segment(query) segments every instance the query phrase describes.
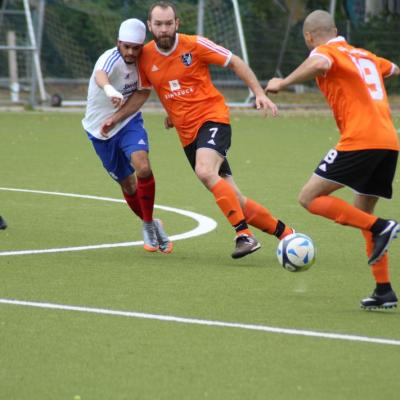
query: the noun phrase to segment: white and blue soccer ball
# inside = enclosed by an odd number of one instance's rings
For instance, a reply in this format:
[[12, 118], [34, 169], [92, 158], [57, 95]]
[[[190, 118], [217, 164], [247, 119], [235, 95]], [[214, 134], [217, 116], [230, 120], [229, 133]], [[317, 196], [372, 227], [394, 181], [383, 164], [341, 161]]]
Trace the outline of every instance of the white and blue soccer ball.
[[308, 270], [312, 266], [315, 261], [315, 248], [312, 239], [306, 235], [301, 233], [294, 233], [287, 236], [279, 242], [277, 250], [277, 257], [280, 264], [287, 270], [291, 272], [299, 272]]

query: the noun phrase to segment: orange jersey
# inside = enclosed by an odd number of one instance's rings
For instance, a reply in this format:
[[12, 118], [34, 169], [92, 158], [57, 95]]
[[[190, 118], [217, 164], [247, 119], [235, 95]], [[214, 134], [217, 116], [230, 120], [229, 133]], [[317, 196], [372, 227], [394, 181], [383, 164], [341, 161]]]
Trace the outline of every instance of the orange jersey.
[[318, 55], [327, 59], [331, 66], [325, 76], [320, 76], [315, 79], [333, 111], [341, 137], [335, 149], [342, 151], [348, 151], [368, 149], [382, 149], [399, 150], [399, 141], [391, 118], [391, 114], [384, 85], [383, 78], [393, 74], [394, 66], [390, 61], [378, 57], [367, 50], [356, 48], [348, 44], [343, 37], [339, 36], [316, 48], [311, 52], [310, 57]]
[[189, 144], [196, 138], [199, 129], [204, 122], [211, 121], [229, 124], [229, 110], [221, 93], [216, 89], [211, 80], [208, 64], [214, 64], [227, 67], [232, 55], [230, 51], [201, 36], [192, 36], [181, 34], [177, 34], [175, 45], [168, 53], [160, 51], [153, 40], [143, 47], [139, 62], [139, 87], [143, 89], [153, 87], [178, 132], [183, 147]]

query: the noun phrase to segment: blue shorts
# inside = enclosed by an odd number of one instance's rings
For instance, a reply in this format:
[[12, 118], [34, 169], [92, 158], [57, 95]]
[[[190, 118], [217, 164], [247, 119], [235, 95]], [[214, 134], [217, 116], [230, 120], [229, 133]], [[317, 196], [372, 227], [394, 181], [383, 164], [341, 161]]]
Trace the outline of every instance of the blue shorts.
[[144, 151], [149, 152], [149, 146], [147, 133], [143, 125], [143, 121], [141, 112], [132, 119], [114, 136], [107, 140], [98, 139], [87, 132], [89, 139], [91, 140], [95, 150], [102, 162], [104, 167], [113, 179], [119, 182], [134, 173], [134, 169], [131, 163], [131, 154], [138, 151]]

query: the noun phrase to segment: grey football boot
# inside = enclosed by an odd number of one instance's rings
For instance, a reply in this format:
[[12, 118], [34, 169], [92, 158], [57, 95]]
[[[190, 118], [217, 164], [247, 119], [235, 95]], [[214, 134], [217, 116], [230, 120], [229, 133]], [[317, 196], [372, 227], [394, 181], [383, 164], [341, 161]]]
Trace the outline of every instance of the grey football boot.
[[173, 243], [169, 238], [164, 229], [162, 221], [159, 219], [154, 219], [154, 225], [157, 238], [159, 245], [159, 250], [163, 253], [168, 254], [172, 252], [173, 250]]
[[144, 220], [143, 225], [143, 235], [144, 249], [149, 252], [155, 252], [157, 251], [159, 247], [159, 243], [157, 238], [155, 226], [154, 221], [146, 222]]

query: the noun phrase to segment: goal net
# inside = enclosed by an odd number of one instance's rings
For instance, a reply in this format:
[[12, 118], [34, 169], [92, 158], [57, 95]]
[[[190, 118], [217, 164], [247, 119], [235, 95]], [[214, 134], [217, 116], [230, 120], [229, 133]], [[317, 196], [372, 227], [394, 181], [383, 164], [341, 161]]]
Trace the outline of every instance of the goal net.
[[[136, 17], [146, 22], [148, 9], [154, 0], [114, 1], [120, 8], [106, 8], [93, 0], [80, 1], [76, 0], [50, 0], [46, 5], [42, 40], [41, 59], [43, 74], [45, 78], [46, 88], [49, 93], [56, 93], [62, 97], [64, 104], [77, 104], [85, 100], [88, 80], [91, 74], [94, 63], [103, 51], [115, 45], [119, 25], [125, 18]], [[233, 0], [191, 0], [181, 1], [174, 1], [177, 7], [179, 17], [181, 22], [179, 31], [190, 34], [195, 34], [199, 32], [204, 36], [229, 49], [235, 54], [245, 59], [247, 56], [243, 50], [243, 40], [240, 36], [240, 30]], [[249, 94], [248, 90], [229, 68], [211, 67], [211, 72], [214, 82], [230, 102], [244, 102]], [[149, 32], [146, 40], [151, 39]]]

